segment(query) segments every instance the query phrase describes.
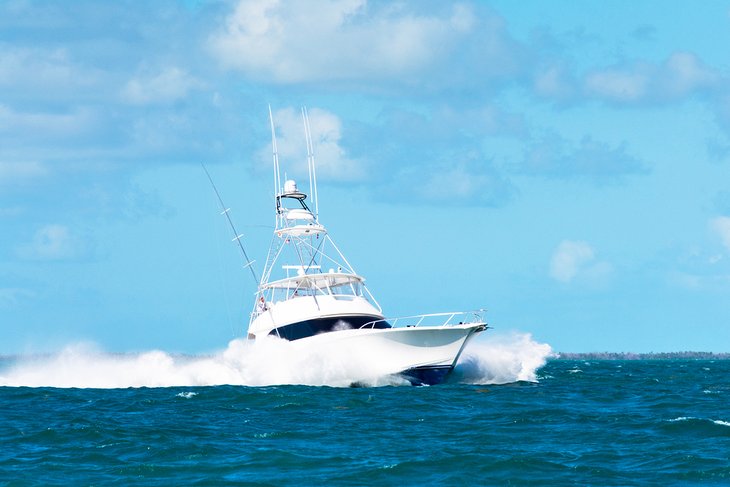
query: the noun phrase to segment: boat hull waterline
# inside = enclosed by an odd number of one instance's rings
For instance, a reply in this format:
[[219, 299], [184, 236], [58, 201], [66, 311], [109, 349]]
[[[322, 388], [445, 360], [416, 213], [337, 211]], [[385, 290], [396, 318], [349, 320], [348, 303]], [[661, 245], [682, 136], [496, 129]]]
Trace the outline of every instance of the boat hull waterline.
[[358, 329], [334, 331], [290, 342], [295, 349], [312, 349], [335, 352], [352, 358], [352, 362], [368, 364], [362, 371], [353, 371], [352, 383], [366, 383], [370, 380], [388, 376], [399, 375], [414, 385], [434, 385], [445, 381], [454, 368], [465, 347], [475, 334], [484, 330], [486, 326], [480, 322], [454, 325], [372, 329]]

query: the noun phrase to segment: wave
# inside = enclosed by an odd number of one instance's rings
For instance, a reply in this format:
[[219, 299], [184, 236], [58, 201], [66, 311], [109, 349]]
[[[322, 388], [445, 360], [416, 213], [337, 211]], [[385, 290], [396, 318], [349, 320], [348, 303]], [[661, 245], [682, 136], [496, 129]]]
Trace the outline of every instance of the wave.
[[682, 416], [664, 421], [664, 428], [668, 429], [673, 434], [687, 434], [696, 435], [700, 437], [717, 437], [719, 436], [726, 437], [730, 436], [730, 422], [723, 420], [698, 417]]
[[[59, 352], [49, 355], [16, 357], [0, 369], [0, 386], [23, 387], [93, 388], [109, 389], [118, 388], [236, 385], [263, 386], [291, 384], [344, 387], [357, 383], [372, 386], [409, 384], [405, 379], [385, 373], [388, 364], [345, 350], [304, 349], [286, 341], [272, 337], [262, 340], [252, 341], [237, 339], [230, 342], [225, 350], [208, 355], [190, 356], [175, 355], [159, 350], [136, 353], [118, 354], [105, 352], [93, 343], [81, 343], [67, 346]], [[490, 384], [537, 380], [536, 371], [551, 353], [549, 345], [534, 342], [529, 334], [515, 334], [505, 337], [493, 336], [476, 339], [469, 344], [455, 370], [453, 377], [455, 382], [474, 384]]]

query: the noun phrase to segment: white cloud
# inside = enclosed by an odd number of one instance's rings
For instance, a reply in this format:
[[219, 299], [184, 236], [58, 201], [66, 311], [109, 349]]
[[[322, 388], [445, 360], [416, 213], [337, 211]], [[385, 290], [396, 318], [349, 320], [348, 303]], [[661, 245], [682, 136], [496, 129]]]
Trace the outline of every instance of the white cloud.
[[550, 276], [557, 281], [564, 283], [569, 283], [579, 278], [594, 281], [599, 280], [611, 273], [612, 267], [606, 262], [596, 262], [594, 249], [587, 243], [583, 241], [576, 241], [564, 240], [557, 247], [552, 256], [550, 263]]
[[37, 230], [31, 242], [19, 248], [18, 253], [22, 258], [34, 260], [61, 260], [77, 256], [81, 252], [81, 247], [79, 239], [73, 235], [68, 227], [60, 224], [49, 224]]
[[704, 277], [697, 275], [682, 272], [678, 272], [674, 271], [676, 272], [671, 272], [668, 276], [669, 282], [683, 288], [695, 290], [700, 288], [702, 286]]
[[597, 184], [616, 182], [629, 175], [647, 173], [648, 169], [642, 162], [627, 152], [625, 143], [614, 147], [586, 136], [582, 138], [578, 144], [574, 145], [557, 134], [549, 134], [540, 141], [527, 148], [524, 160], [519, 167], [519, 171], [528, 174], [567, 179], [572, 178], [582, 178], [590, 180]]
[[24, 133], [39, 133], [38, 138], [45, 140], [49, 137], [65, 137], [85, 131], [94, 125], [94, 114], [87, 108], [76, 108], [70, 111], [62, 112], [35, 112], [14, 110], [7, 106], [0, 104], [0, 135], [10, 135], [15, 138]]
[[73, 68], [67, 51], [63, 49], [46, 50], [24, 47], [18, 47], [7, 44], [0, 44], [0, 85], [17, 85], [21, 82], [26, 82], [36, 77], [43, 79], [46, 83], [67, 83], [73, 80]]
[[545, 68], [537, 73], [533, 82], [533, 87], [536, 93], [543, 97], [561, 100], [566, 100], [575, 94], [575, 82], [565, 66], [561, 64], [553, 64]]
[[715, 87], [722, 79], [718, 73], [707, 67], [694, 54], [685, 52], [675, 52], [663, 63], [659, 65], [647, 62], [636, 62], [630, 65], [594, 70], [585, 76], [584, 85], [587, 94], [611, 101], [622, 103], [657, 102], [673, 100]]
[[406, 180], [405, 184], [416, 187], [399, 190], [405, 194], [412, 193], [418, 196], [421, 201], [432, 201], [440, 204], [453, 205], [469, 204], [474, 205], [497, 206], [505, 203], [512, 195], [514, 189], [511, 183], [503, 177], [485, 160], [479, 161], [467, 158], [446, 167], [432, 167], [426, 175], [415, 174], [413, 180]]
[[243, 71], [256, 78], [283, 83], [309, 82], [326, 79], [358, 79], [401, 75], [419, 70], [442, 57], [475, 25], [474, 14], [466, 7], [457, 4], [446, 16], [430, 15], [407, 11], [403, 5], [395, 4], [380, 8], [369, 6], [365, 0], [330, 0], [316, 3], [316, 7], [306, 2], [281, 2], [277, 0], [254, 1], [241, 0], [227, 20], [225, 28], [210, 39], [211, 48], [225, 66]]
[[[427, 139], [432, 141], [438, 138], [453, 137], [453, 133], [450, 134], [446, 127], [463, 128], [464, 135], [474, 135], [479, 136], [488, 135], [524, 137], [527, 133], [526, 123], [522, 114], [506, 111], [495, 105], [488, 104], [481, 106], [455, 109], [454, 107], [444, 106], [434, 110], [425, 120], [417, 122], [426, 126], [422, 127], [430, 132]], [[396, 127], [399, 136], [404, 131], [405, 127]]]
[[561, 282], [568, 282], [572, 281], [579, 271], [582, 266], [594, 259], [594, 252], [591, 246], [584, 242], [566, 241], [560, 243], [553, 255], [550, 264], [550, 276]]
[[16, 184], [20, 182], [46, 176], [49, 172], [45, 165], [36, 161], [18, 162], [0, 161], [0, 185], [11, 184]]
[[587, 76], [585, 82], [586, 88], [590, 93], [600, 97], [616, 101], [621, 101], [626, 102], [639, 100], [645, 96], [649, 82], [649, 76], [644, 72], [645, 68], [642, 66], [631, 70], [613, 69], [593, 72]]
[[[314, 108], [308, 110], [318, 180], [355, 181], [365, 178], [365, 169], [360, 161], [349, 158], [346, 152], [340, 145], [342, 128], [341, 122], [337, 116], [325, 110]], [[276, 131], [279, 160], [283, 179], [285, 171], [288, 177], [308, 178], [306, 144], [301, 113], [290, 107], [275, 111], [273, 115]], [[270, 168], [272, 163], [271, 148], [269, 144], [259, 149], [259, 159], [262, 165]]]
[[725, 216], [721, 216], [710, 220], [710, 227], [715, 234], [719, 236], [723, 245], [730, 251], [730, 217]]
[[134, 78], [128, 81], [123, 90], [123, 97], [131, 103], [143, 105], [149, 104], [170, 103], [185, 98], [191, 90], [202, 87], [202, 83], [181, 69], [174, 67], [169, 67], [164, 69], [157, 74], [150, 76]]
[[720, 80], [720, 75], [711, 69], [705, 66], [694, 54], [683, 52], [678, 52], [671, 55], [661, 70], [663, 77], [659, 84], [663, 87], [666, 94], [672, 96], [682, 96], [695, 90], [715, 86]]
[[102, 71], [87, 64], [82, 64], [75, 60], [67, 48], [43, 48], [19, 46], [0, 42], [0, 85], [6, 94], [11, 93], [15, 95], [28, 96], [34, 101], [41, 99], [52, 99], [56, 101], [70, 93], [75, 93], [80, 96], [96, 95], [99, 91], [103, 91], [100, 86], [104, 75]]
[[378, 194], [377, 199], [400, 204], [429, 203], [452, 205], [502, 206], [515, 194], [516, 188], [502, 172], [494, 156], [482, 150], [484, 137], [520, 137], [525, 135], [526, 125], [521, 116], [506, 112], [495, 106], [487, 104], [468, 108], [444, 106], [430, 110], [390, 109], [380, 113], [376, 124], [353, 124], [352, 131], [348, 133], [348, 147], [364, 161], [370, 190]]
[[672, 284], [686, 289], [695, 290], [726, 290], [730, 284], [730, 275], [724, 274], [696, 274], [685, 272], [675, 271], [668, 274], [668, 282]]
[[435, 171], [421, 188], [419, 192], [425, 196], [447, 201], [450, 198], [461, 198], [473, 196], [485, 186], [488, 186], [488, 179], [471, 174], [463, 165], [457, 165], [444, 171]]

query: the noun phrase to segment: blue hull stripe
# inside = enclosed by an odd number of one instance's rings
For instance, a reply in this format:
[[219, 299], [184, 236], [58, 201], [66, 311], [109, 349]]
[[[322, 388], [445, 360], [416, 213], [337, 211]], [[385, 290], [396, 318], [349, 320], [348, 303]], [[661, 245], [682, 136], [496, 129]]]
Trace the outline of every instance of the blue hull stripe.
[[414, 385], [435, 385], [446, 381], [454, 367], [446, 365], [444, 366], [428, 366], [409, 369], [401, 373], [401, 375]]

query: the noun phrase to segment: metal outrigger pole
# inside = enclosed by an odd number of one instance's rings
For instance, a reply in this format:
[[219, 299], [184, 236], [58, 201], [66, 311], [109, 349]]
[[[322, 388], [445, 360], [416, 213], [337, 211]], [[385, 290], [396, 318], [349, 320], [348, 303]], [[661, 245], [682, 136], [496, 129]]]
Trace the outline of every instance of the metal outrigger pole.
[[232, 220], [229, 213], [231, 209], [226, 207], [205, 165], [201, 161], [201, 164], [214, 191], [218, 200], [220, 206], [222, 210], [221, 214], [225, 215], [234, 236], [233, 241], [237, 242], [239, 248], [246, 263], [244, 267], [249, 269], [257, 287], [259, 285], [259, 281], [254, 270], [253, 265], [255, 261], [250, 260], [241, 242], [243, 235], [238, 233]]

